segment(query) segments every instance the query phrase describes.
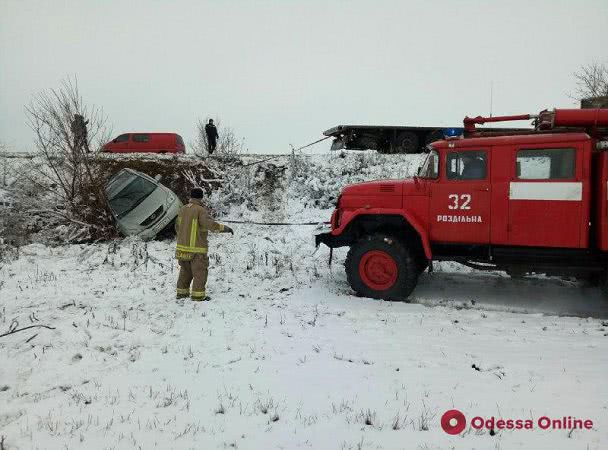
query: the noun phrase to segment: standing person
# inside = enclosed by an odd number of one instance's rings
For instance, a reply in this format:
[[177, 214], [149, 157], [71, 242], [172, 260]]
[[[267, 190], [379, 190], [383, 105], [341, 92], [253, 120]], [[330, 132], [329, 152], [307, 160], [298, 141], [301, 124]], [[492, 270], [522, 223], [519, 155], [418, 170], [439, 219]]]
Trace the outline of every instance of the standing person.
[[207, 139], [208, 152], [210, 156], [216, 148], [217, 142], [218, 137], [219, 137], [217, 129], [214, 124], [213, 119], [209, 119], [208, 124], [206, 124], [205, 129]]
[[[177, 285], [177, 299], [190, 296], [192, 300], [197, 301], [210, 300], [205, 291], [208, 273], [208, 232], [227, 232], [234, 234], [233, 230], [228, 226], [215, 222], [210, 216], [207, 209], [203, 205], [201, 200], [205, 192], [200, 188], [194, 188], [191, 192], [189, 203], [182, 207], [178, 214], [175, 227], [177, 234], [176, 258], [179, 262], [180, 270]], [[192, 283], [192, 290], [189, 289]]]
[[73, 119], [70, 125], [71, 130], [74, 137], [74, 148], [82, 151], [83, 147], [88, 154], [90, 152], [88, 144], [88, 135], [87, 126], [89, 122], [88, 120], [85, 121], [84, 117], [79, 114], [75, 114]]

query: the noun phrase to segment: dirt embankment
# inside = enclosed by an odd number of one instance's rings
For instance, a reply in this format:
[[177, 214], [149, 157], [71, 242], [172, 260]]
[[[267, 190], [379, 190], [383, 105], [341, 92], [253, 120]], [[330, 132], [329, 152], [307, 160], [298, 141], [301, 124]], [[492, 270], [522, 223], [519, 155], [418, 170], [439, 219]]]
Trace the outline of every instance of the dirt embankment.
[[99, 178], [105, 183], [112, 176], [125, 167], [142, 172], [152, 177], [161, 176], [160, 182], [173, 191], [183, 200], [187, 199], [191, 190], [195, 186], [199, 186], [206, 190], [208, 194], [222, 184], [224, 170], [223, 166], [230, 163], [215, 161], [206, 161], [201, 159], [170, 157], [144, 157], [134, 156], [117, 158], [100, 157], [94, 162], [98, 167]]

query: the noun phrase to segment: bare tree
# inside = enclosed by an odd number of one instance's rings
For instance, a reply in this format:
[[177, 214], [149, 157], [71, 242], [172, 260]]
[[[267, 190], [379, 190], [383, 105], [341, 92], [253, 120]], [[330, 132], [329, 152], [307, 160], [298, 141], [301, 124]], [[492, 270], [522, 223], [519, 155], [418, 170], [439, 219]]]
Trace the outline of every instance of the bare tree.
[[579, 100], [587, 98], [592, 98], [608, 96], [608, 65], [595, 62], [582, 66], [579, 71], [574, 73], [577, 86], [575, 94], [573, 97]]
[[[214, 122], [218, 131], [219, 136], [214, 154], [221, 158], [234, 158], [243, 152], [244, 143], [243, 139], [239, 140], [232, 129], [226, 126], [221, 127], [221, 120], [215, 117]], [[195, 141], [191, 145], [197, 155], [202, 156], [208, 155], [208, 139], [205, 131], [205, 127], [211, 117], [207, 117], [203, 120], [199, 119], [196, 126], [197, 129]]]
[[26, 108], [29, 124], [35, 135], [35, 145], [42, 163], [38, 165], [34, 164], [28, 180], [34, 185], [51, 193], [52, 208], [39, 207], [29, 212], [54, 216], [58, 223], [68, 228], [66, 239], [71, 241], [88, 239], [101, 237], [110, 233], [113, 226], [102, 180], [96, 176], [96, 168], [88, 151], [97, 152], [109, 138], [110, 132], [106, 125], [107, 119], [100, 108], [87, 106], [80, 95], [76, 79], [65, 79], [57, 89], [50, 89], [37, 95]]
[[8, 187], [8, 175], [9, 165], [8, 158], [5, 157], [5, 154], [8, 150], [7, 146], [0, 140], [0, 187]]

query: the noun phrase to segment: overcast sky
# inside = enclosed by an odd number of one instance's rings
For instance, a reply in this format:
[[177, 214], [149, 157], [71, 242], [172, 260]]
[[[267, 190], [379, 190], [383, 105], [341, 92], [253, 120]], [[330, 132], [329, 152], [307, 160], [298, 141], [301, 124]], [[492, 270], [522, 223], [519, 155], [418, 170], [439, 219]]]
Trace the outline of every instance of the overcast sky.
[[[317, 139], [323, 130], [340, 123], [358, 123], [459, 126], [464, 115], [489, 114], [492, 82], [494, 115], [533, 112], [546, 108], [575, 106], [567, 94], [575, 90], [572, 73], [583, 64], [608, 61], [608, 0], [388, 1], [124, 1], [0, 0], [0, 140], [16, 150], [31, 150], [33, 136], [26, 124], [24, 106], [38, 91], [55, 86], [68, 76], [76, 76], [85, 102], [103, 107], [115, 134], [132, 131], [173, 131], [182, 135], [187, 143], [194, 139], [196, 118], [215, 115], [244, 139], [250, 152], [276, 154]], [[330, 143], [322, 143], [318, 151], [327, 151]]]

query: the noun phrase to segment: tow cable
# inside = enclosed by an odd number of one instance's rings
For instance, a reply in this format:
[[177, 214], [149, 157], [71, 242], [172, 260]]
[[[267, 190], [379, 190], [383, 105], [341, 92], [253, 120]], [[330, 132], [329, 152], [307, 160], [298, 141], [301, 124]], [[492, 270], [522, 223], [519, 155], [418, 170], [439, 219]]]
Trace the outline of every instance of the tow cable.
[[[318, 140], [295, 149], [292, 146], [292, 154], [296, 152], [316, 144], [330, 138], [331, 136], [327, 136]], [[247, 167], [253, 165], [258, 164], [278, 158], [288, 156], [283, 154], [282, 154], [280, 155], [279, 155], [268, 158], [243, 165], [242, 167]]]
[[[298, 223], [278, 222], [266, 222], [244, 221], [240, 221], [224, 219], [219, 219], [219, 221], [223, 223], [242, 224], [249, 224], [267, 226], [308, 226], [326, 224], [332, 223], [328, 221], [318, 222], [302, 222]], [[330, 252], [328, 264], [331, 268], [333, 257], [333, 248], [330, 247]], [[317, 252], [319, 247], [317, 247], [313, 253], [313, 255]]]
[[308, 226], [326, 224], [331, 224], [327, 221], [307, 222], [292, 223], [290, 222], [266, 222], [246, 221], [242, 221], [223, 219], [217, 219], [221, 222], [237, 224], [248, 224], [268, 226]]

